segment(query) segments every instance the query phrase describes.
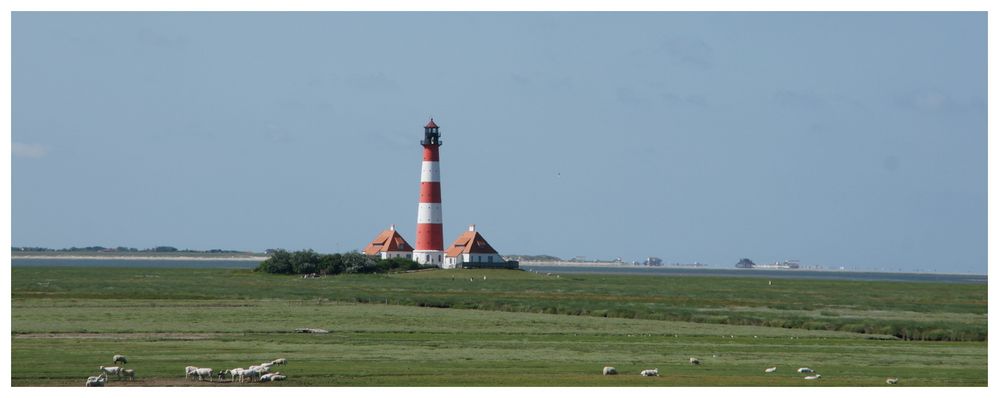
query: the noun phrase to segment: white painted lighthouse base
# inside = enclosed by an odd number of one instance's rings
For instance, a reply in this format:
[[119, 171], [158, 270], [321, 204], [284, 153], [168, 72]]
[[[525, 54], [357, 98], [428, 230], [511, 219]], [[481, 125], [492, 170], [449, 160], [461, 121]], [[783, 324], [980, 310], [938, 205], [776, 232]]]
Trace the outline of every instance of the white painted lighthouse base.
[[427, 264], [439, 266], [442, 266], [443, 262], [443, 251], [429, 250], [414, 250], [412, 260], [418, 263], [426, 265]]

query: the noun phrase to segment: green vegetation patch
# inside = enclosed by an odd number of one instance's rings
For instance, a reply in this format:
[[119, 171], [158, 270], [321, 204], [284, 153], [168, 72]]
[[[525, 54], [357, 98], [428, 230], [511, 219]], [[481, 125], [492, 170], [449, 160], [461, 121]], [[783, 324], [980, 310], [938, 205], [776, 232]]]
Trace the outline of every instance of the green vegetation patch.
[[987, 337], [987, 285], [864, 281], [781, 280], [772, 285], [756, 278], [700, 277], [655, 277], [624, 275], [549, 275], [507, 270], [425, 270], [397, 273], [367, 275], [353, 274], [304, 279], [300, 277], [227, 269], [71, 268], [15, 267], [12, 271], [12, 298], [108, 298], [192, 300], [247, 299], [324, 300], [334, 302], [373, 303], [429, 307], [674, 321], [832, 331], [894, 336], [906, 340], [964, 341], [986, 341]]

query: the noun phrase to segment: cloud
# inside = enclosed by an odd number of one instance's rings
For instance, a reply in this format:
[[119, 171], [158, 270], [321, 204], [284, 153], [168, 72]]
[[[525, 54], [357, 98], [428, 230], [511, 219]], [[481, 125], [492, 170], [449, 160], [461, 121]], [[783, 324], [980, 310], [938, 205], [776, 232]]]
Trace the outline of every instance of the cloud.
[[941, 90], [933, 89], [916, 89], [896, 95], [895, 104], [901, 108], [918, 112], [925, 113], [962, 112], [966, 111], [975, 112], [987, 112], [987, 102], [980, 98], [970, 98], [962, 99], [956, 98], [949, 93]]
[[958, 105], [948, 94], [938, 90], [928, 89], [910, 91], [900, 95], [896, 98], [896, 103], [903, 108], [923, 112], [937, 112], [959, 108]]
[[773, 100], [779, 105], [792, 108], [807, 109], [818, 109], [826, 106], [826, 101], [819, 95], [809, 90], [777, 90], [773, 96]]
[[675, 37], [666, 40], [662, 46], [666, 53], [675, 64], [691, 67], [698, 69], [709, 69], [713, 67], [714, 61], [713, 48], [701, 39], [685, 37]]
[[48, 152], [47, 148], [41, 145], [35, 144], [29, 144], [14, 142], [12, 142], [12, 155], [17, 157], [32, 158], [40, 158], [46, 156]]
[[519, 74], [514, 73], [510, 75], [513, 82], [521, 86], [530, 86], [534, 83], [533, 82], [530, 78]]
[[632, 89], [627, 87], [619, 87], [616, 92], [616, 96], [619, 102], [631, 107], [646, 108], [650, 105], [650, 101], [648, 97], [643, 94], [639, 93]]
[[668, 105], [671, 107], [687, 107], [703, 109], [710, 107], [705, 97], [694, 94], [681, 95], [670, 92], [665, 92], [660, 94], [661, 99]]

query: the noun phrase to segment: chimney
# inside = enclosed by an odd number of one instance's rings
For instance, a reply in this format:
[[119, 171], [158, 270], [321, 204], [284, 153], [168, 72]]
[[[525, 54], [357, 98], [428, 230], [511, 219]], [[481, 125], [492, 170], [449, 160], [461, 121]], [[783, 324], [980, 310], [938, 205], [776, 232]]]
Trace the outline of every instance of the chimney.
[[469, 224], [469, 229], [467, 230], [474, 232], [475, 230], [475, 224], [471, 224], [470, 226]]
[[390, 229], [391, 231], [395, 231], [396, 230], [395, 225], [396, 224], [392, 224], [391, 226], [390, 224]]

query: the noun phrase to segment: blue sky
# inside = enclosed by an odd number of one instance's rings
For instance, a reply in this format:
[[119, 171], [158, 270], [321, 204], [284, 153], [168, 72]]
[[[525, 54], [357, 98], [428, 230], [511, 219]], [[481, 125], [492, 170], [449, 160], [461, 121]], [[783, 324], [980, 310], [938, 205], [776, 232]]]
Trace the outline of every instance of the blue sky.
[[677, 12], [605, 13], [31, 13], [12, 14], [11, 240], [13, 246], [171, 246], [196, 249], [310, 248], [323, 252], [358, 250], [390, 223], [414, 241], [423, 126], [432, 115], [441, 127], [443, 211], [447, 243], [473, 222], [500, 252], [638, 260], [657, 255], [668, 262], [695, 262], [728, 267], [743, 257], [766, 263], [789, 258], [826, 266], [985, 273], [987, 253], [987, 18], [985, 13], [681, 13]]

